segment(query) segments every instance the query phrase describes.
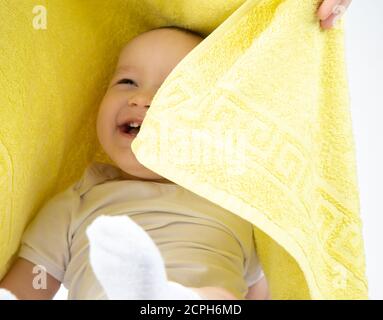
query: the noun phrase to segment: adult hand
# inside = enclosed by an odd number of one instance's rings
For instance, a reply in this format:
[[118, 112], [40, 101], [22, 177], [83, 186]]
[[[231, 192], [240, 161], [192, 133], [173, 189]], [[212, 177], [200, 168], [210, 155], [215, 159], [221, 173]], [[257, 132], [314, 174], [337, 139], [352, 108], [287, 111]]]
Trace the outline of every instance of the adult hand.
[[323, 1], [317, 11], [317, 15], [320, 20], [320, 24], [323, 29], [329, 29], [333, 27], [338, 19], [342, 16], [349, 6], [352, 0], [323, 0]]

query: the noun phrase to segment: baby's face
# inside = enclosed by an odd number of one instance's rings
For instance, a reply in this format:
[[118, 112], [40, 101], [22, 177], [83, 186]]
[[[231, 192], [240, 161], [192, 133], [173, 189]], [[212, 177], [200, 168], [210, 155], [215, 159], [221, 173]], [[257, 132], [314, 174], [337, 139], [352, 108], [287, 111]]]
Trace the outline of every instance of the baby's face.
[[123, 171], [123, 175], [126, 179], [169, 181], [140, 164], [131, 150], [131, 144], [140, 128], [134, 128], [135, 123], [141, 124], [155, 94], [172, 69], [203, 39], [172, 29], [160, 29], [143, 33], [132, 40], [123, 48], [115, 71], [99, 109], [97, 121], [97, 132], [98, 138], [104, 150], [118, 167]]

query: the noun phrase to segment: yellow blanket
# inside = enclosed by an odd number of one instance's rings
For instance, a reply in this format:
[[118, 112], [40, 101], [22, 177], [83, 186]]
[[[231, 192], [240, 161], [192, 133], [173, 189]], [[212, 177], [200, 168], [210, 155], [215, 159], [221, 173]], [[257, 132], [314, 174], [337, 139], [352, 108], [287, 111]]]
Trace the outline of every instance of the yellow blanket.
[[95, 124], [98, 105], [104, 93], [120, 49], [134, 35], [161, 25], [176, 25], [196, 30], [209, 36], [173, 70], [154, 98], [141, 129], [132, 146], [138, 160], [152, 170], [252, 222], [254, 226], [257, 249], [274, 299], [364, 299], [368, 298], [353, 142], [344, 59], [343, 25], [328, 32], [321, 30], [315, 15], [319, 0], [251, 0], [247, 1], [201, 0], [168, 0], [89, 0], [43, 1], [25, 0], [16, 3], [0, 0], [0, 189], [0, 278], [4, 274], [16, 255], [22, 233], [27, 224], [49, 198], [79, 178], [87, 164], [92, 160], [110, 161], [97, 143]]

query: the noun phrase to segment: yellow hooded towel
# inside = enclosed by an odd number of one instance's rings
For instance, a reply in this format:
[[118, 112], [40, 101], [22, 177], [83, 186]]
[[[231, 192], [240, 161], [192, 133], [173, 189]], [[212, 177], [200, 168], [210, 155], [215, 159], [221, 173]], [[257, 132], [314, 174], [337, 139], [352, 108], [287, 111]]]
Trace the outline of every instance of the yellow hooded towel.
[[253, 223], [258, 254], [270, 287], [272, 299], [368, 299], [353, 141], [344, 58], [343, 25], [329, 31], [321, 30], [315, 14], [320, 0], [251, 0], [247, 1], [203, 0], [163, 0], [63, 1], [25, 0], [17, 3], [0, 0], [0, 122], [0, 278], [16, 256], [22, 233], [27, 224], [49, 198], [78, 179], [91, 160], [111, 162], [98, 144], [95, 127], [97, 110], [120, 50], [129, 39], [142, 32], [159, 26], [175, 25], [199, 31], [207, 36], [171, 73], [156, 94], [132, 148], [138, 160], [150, 169]]

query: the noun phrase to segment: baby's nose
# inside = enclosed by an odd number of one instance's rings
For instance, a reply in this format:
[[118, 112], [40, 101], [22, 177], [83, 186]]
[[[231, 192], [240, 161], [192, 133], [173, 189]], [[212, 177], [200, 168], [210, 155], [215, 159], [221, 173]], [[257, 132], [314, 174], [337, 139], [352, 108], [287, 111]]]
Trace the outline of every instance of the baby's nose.
[[[130, 103], [130, 107], [132, 108], [136, 108], [139, 113], [145, 114], [147, 110], [150, 106], [149, 104], [144, 104]], [[138, 111], [139, 110], [141, 111]]]
[[130, 99], [130, 104], [133, 106], [141, 106], [145, 108], [149, 108], [152, 100], [152, 95], [148, 94], [138, 94], [136, 95]]

